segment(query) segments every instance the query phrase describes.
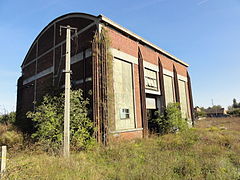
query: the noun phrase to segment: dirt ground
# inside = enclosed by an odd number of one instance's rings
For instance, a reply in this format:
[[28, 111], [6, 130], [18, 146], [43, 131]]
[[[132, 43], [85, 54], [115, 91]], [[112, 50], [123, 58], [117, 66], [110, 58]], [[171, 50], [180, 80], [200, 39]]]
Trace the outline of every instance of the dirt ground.
[[240, 131], [240, 118], [238, 117], [229, 117], [225, 118], [208, 118], [197, 120], [195, 122], [195, 127], [198, 128], [206, 128], [213, 127], [213, 126], [230, 130], [233, 130]]

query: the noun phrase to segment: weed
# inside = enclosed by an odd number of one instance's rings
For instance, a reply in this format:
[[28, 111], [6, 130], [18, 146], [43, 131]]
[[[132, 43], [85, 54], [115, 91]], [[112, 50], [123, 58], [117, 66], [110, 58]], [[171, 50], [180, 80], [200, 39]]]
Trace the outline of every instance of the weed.
[[[8, 164], [7, 171], [3, 179], [95, 179], [158, 179], [175, 179], [179, 180], [186, 179], [240, 179], [239, 168], [240, 168], [239, 149], [239, 133], [234, 131], [211, 131], [204, 129], [189, 129], [189, 130], [173, 134], [167, 134], [163, 136], [158, 136], [147, 139], [142, 139], [130, 142], [115, 142], [105, 147], [100, 145], [96, 145], [89, 149], [79, 152], [72, 152], [70, 160], [63, 159], [58, 156], [52, 156], [38, 149], [27, 149], [21, 152], [10, 154]], [[226, 141], [228, 144], [226, 147]]]

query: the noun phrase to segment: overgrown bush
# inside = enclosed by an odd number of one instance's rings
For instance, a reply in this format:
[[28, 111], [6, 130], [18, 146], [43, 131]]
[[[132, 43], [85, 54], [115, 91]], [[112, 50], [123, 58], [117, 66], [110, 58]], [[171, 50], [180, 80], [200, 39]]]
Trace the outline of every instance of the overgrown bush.
[[234, 108], [230, 110], [227, 112], [227, 113], [232, 116], [239, 117], [240, 117], [240, 108]]
[[198, 118], [202, 117], [206, 117], [206, 112], [202, 110], [201, 111], [197, 111], [195, 112], [195, 116]]
[[[32, 137], [36, 139], [40, 142], [44, 144], [49, 150], [59, 150], [63, 143], [64, 113], [64, 93], [59, 96], [54, 96], [46, 95], [43, 99], [42, 103], [36, 108], [35, 112], [28, 112], [27, 117], [32, 119], [35, 122], [36, 132], [32, 134]], [[70, 117], [70, 135], [71, 147], [77, 150], [85, 149], [86, 148], [94, 143], [93, 132], [94, 132], [93, 123], [88, 116], [88, 112], [86, 107], [89, 103], [88, 100], [84, 100], [82, 96], [82, 90], [71, 91], [71, 100]]]
[[182, 113], [181, 115], [180, 107], [179, 103], [169, 103], [162, 113], [158, 111], [156, 112], [155, 113], [156, 118], [155, 118], [149, 121], [153, 124], [153, 125], [155, 128], [155, 132], [162, 134], [173, 133], [173, 132], [186, 130], [188, 127], [188, 125], [187, 120], [182, 118]]
[[11, 113], [6, 113], [2, 115], [0, 115], [0, 123], [11, 124], [15, 123], [16, 117], [16, 112], [9, 112]]
[[23, 145], [23, 134], [16, 129], [13, 125], [8, 124], [1, 124], [0, 127], [0, 146], [5, 145], [9, 148], [15, 147], [14, 148], [16, 149]]
[[23, 138], [24, 140], [23, 134], [19, 131], [18, 130], [14, 125], [16, 118], [16, 112], [12, 112], [8, 113], [7, 112], [2, 115], [0, 115], [0, 146], [5, 145], [9, 148], [12, 148], [17, 149], [21, 147], [23, 143]]

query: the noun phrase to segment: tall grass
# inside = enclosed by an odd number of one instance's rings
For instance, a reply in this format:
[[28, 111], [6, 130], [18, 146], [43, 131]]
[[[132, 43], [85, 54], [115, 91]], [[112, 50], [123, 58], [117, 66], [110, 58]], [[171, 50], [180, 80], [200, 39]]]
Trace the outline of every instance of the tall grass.
[[23, 134], [19, 131], [13, 125], [9, 124], [0, 124], [0, 146], [7, 145], [9, 149], [10, 148], [17, 150], [18, 149], [22, 146], [23, 142]]
[[208, 129], [192, 129], [188, 131], [175, 134], [170, 134], [158, 137], [152, 137], [148, 139], [141, 139], [129, 142], [116, 142], [106, 147], [96, 146], [94, 148], [78, 153], [72, 153], [71, 158], [68, 160], [58, 156], [51, 156], [41, 151], [31, 150], [27, 150], [17, 153], [12, 153], [8, 158], [7, 171], [4, 175], [3, 179], [77, 179], [92, 179], [96, 180], [101, 179], [166, 179], [166, 180], [173, 179], [224, 179], [228, 180], [240, 179], [240, 133], [235, 131], [230, 131], [220, 130], [216, 128]]

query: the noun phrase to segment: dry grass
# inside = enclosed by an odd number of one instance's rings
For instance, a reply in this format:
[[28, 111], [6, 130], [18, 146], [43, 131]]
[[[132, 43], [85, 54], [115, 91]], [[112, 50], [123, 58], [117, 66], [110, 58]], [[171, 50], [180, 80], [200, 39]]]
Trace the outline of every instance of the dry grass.
[[196, 128], [205, 128], [216, 127], [229, 130], [240, 131], [240, 118], [238, 117], [229, 117], [227, 118], [209, 118], [198, 120], [196, 122]]
[[141, 139], [131, 142], [121, 142], [104, 147], [96, 147], [90, 150], [76, 153], [72, 153], [70, 160], [63, 159], [62, 157], [49, 155], [41, 151], [27, 149], [20, 152], [14, 152], [8, 156], [7, 172], [4, 174], [3, 179], [47, 179], [51, 180], [60, 179], [91, 179], [95, 180], [110, 179], [135, 179], [142, 180], [153, 179], [180, 180], [189, 179], [236, 180], [240, 180], [240, 133], [236, 131], [220, 130], [216, 128], [203, 129], [199, 128], [175, 134], [170, 134], [159, 137], [155, 137], [147, 139]]
[[19, 131], [12, 125], [8, 124], [0, 124], [0, 146], [5, 145], [7, 145], [9, 149], [10, 148], [15, 149], [15, 150], [20, 148], [22, 146], [23, 142], [23, 134]]
[[[240, 118], [223, 118], [221, 119], [208, 119], [197, 121], [197, 127], [186, 131], [175, 134], [169, 134], [158, 137], [152, 137], [148, 139], [140, 139], [130, 142], [120, 142], [104, 147], [97, 146], [91, 149], [85, 151], [72, 153], [71, 157], [68, 161], [59, 156], [50, 155], [39, 149], [33, 147], [17, 152], [12, 151], [8, 155], [7, 170], [1, 179], [30, 179], [45, 179], [54, 180], [91, 179], [95, 180], [110, 179], [123, 180], [127, 179], [148, 180], [146, 179], [187, 180], [194, 179], [199, 180], [203, 179], [212, 180], [240, 180], [240, 133], [239, 131], [240, 123]], [[216, 127], [223, 127], [229, 128], [227, 130]]]

